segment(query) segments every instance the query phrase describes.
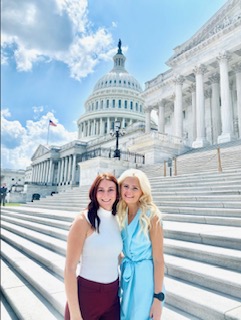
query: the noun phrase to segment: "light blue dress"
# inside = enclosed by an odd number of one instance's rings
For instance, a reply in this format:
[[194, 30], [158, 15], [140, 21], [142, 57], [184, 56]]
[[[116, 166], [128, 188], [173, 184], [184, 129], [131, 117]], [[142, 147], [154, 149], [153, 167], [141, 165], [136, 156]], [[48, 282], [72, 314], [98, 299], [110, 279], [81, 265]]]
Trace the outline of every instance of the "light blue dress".
[[152, 255], [152, 249], [150, 237], [145, 235], [140, 229], [139, 218], [141, 212], [139, 209], [136, 215], [129, 225], [128, 224], [127, 218], [121, 234], [123, 242], [123, 252], [125, 256], [121, 264], [121, 320], [148, 320], [152, 303], [153, 303], [154, 283], [154, 271]]

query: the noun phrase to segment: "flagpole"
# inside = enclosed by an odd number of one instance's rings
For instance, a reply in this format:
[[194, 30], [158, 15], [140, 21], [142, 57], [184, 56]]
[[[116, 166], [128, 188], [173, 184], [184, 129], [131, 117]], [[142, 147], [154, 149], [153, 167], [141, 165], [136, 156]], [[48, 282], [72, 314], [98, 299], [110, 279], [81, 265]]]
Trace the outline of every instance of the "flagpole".
[[49, 142], [49, 136], [50, 126], [48, 121], [48, 127], [47, 140], [47, 146]]

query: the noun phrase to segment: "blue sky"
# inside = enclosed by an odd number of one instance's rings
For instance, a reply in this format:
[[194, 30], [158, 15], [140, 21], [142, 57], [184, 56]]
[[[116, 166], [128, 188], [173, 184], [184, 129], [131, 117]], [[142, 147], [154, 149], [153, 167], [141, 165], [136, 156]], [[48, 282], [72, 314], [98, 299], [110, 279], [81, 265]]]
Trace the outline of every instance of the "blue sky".
[[116, 53], [118, 41], [121, 37], [123, 50], [127, 58], [126, 63], [126, 68], [140, 83], [144, 90], [144, 83], [168, 69], [165, 63], [172, 54], [175, 47], [187, 40], [228, 1], [224, 0], [80, 0], [2, 0], [1, 25], [1, 161], [1, 168], [24, 169], [31, 163], [31, 157], [39, 144], [46, 144], [49, 119], [57, 123], [57, 127], [50, 127], [49, 144], [60, 145], [77, 138], [77, 130], [76, 121], [84, 112], [84, 103], [91, 93], [96, 82], [99, 78], [112, 69], [113, 65], [112, 57]]

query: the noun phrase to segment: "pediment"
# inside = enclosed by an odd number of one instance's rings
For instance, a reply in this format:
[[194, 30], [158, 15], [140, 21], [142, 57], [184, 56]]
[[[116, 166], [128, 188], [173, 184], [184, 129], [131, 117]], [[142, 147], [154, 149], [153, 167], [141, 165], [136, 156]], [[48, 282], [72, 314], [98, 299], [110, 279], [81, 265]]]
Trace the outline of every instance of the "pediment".
[[241, 23], [241, 11], [240, 0], [229, 0], [216, 14], [203, 25], [203, 27], [198, 30], [189, 40], [182, 44], [178, 46], [174, 49], [174, 55], [167, 61], [167, 65], [171, 65], [173, 60], [190, 50], [196, 47], [201, 43], [210, 38], [231, 28], [236, 26], [236, 25]]
[[44, 154], [45, 154], [51, 150], [48, 147], [41, 145], [40, 144], [34, 153], [31, 159], [31, 161], [33, 161]]

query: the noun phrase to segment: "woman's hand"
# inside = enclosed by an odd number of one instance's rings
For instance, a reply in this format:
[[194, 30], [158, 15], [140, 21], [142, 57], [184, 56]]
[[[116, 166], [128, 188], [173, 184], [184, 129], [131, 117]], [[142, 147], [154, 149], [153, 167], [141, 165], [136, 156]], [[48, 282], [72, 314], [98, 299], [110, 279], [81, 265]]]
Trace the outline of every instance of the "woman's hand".
[[152, 305], [150, 312], [150, 318], [152, 318], [154, 320], [159, 320], [161, 319], [162, 311], [162, 302], [155, 298]]

